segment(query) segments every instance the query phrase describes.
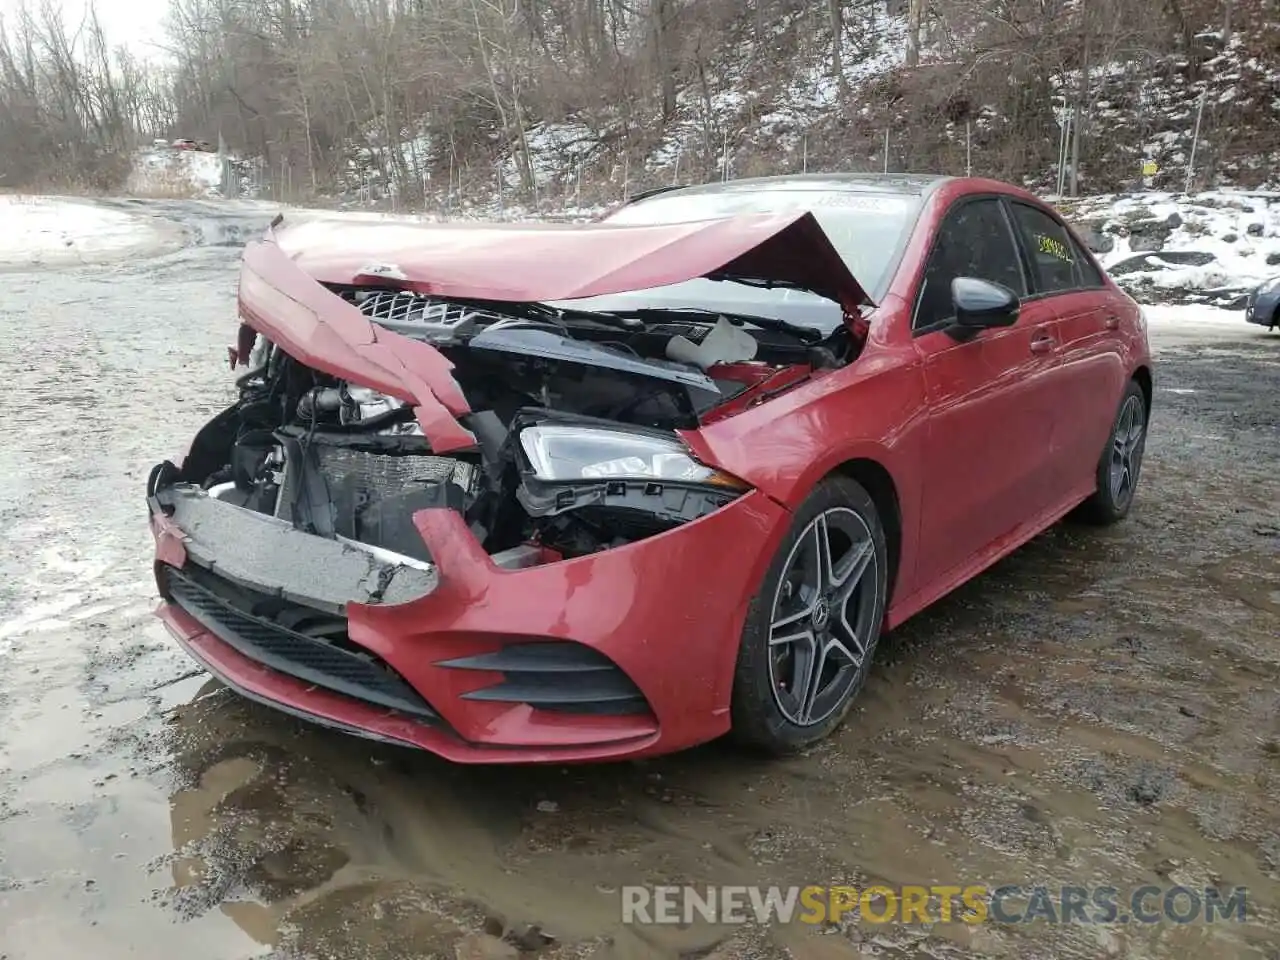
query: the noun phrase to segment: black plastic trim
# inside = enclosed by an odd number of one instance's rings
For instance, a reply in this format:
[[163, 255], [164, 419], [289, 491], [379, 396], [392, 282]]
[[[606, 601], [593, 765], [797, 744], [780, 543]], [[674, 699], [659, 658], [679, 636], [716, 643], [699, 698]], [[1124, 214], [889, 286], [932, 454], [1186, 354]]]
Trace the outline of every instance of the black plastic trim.
[[499, 672], [505, 676], [499, 683], [464, 694], [462, 698], [473, 701], [522, 703], [543, 710], [600, 715], [626, 715], [650, 713], [650, 708], [641, 691], [625, 673], [605, 655], [594, 649], [571, 641], [549, 640], [513, 643], [495, 652], [439, 662], [438, 666], [455, 669]]
[[184, 650], [208, 672], [235, 694], [255, 703], [292, 717], [317, 726], [369, 741], [415, 750], [424, 749], [417, 744], [397, 738], [380, 734], [369, 730], [306, 711], [256, 693], [239, 685], [201, 657], [198, 652], [183, 643]]
[[[243, 655], [276, 671], [350, 697], [407, 714], [419, 719], [436, 720], [439, 714], [402, 678], [373, 654], [345, 648], [335, 642], [292, 630], [265, 617], [252, 613], [187, 573], [163, 564], [159, 572], [163, 593], [209, 631]], [[284, 604], [285, 611], [330, 620], [326, 634], [338, 631], [340, 641], [345, 639], [345, 618], [293, 604]], [[279, 605], [284, 602], [265, 597], [265, 601]], [[212, 575], [201, 573], [201, 580]]]

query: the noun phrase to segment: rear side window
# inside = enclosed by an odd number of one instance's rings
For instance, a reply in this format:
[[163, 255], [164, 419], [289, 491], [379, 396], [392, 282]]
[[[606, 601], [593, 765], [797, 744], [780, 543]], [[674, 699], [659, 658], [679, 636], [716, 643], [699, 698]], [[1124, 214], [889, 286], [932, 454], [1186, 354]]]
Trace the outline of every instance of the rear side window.
[[1072, 246], [1076, 253], [1076, 259], [1081, 275], [1082, 285], [1087, 288], [1099, 288], [1105, 285], [1102, 274], [1091, 257], [1085, 251], [1081, 245], [1077, 242]]
[[950, 212], [940, 227], [925, 268], [924, 278], [913, 327], [918, 330], [931, 328], [949, 320], [954, 314], [950, 282], [958, 277], [970, 277], [998, 283], [1010, 288], [1020, 297], [1026, 296], [1027, 289], [1014, 239], [1006, 216], [998, 199], [984, 199], [968, 202]]
[[1012, 207], [1015, 219], [1038, 276], [1040, 293], [1053, 293], [1078, 289], [1081, 285], [1078, 260], [1075, 244], [1064, 226], [1040, 210], [1020, 203], [1012, 203]]

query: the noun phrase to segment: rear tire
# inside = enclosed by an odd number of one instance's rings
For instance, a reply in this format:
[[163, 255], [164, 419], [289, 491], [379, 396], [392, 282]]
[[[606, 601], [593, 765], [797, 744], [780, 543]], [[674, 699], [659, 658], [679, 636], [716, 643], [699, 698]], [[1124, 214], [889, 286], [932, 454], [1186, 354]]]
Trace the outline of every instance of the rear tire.
[[775, 754], [787, 754], [822, 740], [838, 727], [863, 685], [870, 668], [884, 617], [888, 575], [886, 536], [874, 501], [860, 484], [849, 478], [836, 476], [822, 481], [800, 506], [748, 610], [737, 662], [732, 701], [732, 736], [741, 743]]
[[1095, 492], [1083, 505], [1082, 514], [1086, 519], [1100, 525], [1111, 525], [1119, 522], [1127, 516], [1132, 506], [1141, 471], [1147, 430], [1147, 403], [1140, 385], [1131, 379], [1122, 397], [1113, 427], [1097, 467]]

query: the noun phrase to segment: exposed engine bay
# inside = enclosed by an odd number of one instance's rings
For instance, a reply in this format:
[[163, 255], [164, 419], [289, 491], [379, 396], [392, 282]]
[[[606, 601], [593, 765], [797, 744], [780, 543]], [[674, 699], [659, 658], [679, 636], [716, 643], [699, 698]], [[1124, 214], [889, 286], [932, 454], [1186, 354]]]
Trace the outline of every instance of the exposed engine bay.
[[851, 337], [844, 327], [830, 334], [761, 317], [742, 319], [695, 311], [650, 309], [624, 313], [593, 313], [543, 305], [442, 300], [396, 289], [337, 287], [333, 290], [379, 324], [400, 333], [429, 342], [455, 364], [455, 375], [474, 410], [493, 409], [505, 424], [518, 406], [539, 406], [552, 410], [663, 429], [694, 428], [715, 408], [786, 369], [808, 371], [842, 366], [853, 356]]
[[564, 557], [579, 556], [657, 534], [707, 514], [746, 492], [744, 482], [697, 461], [674, 434], [761, 402], [825, 369], [841, 366], [856, 354], [855, 340], [845, 327], [829, 335], [760, 318], [739, 319], [692, 311], [638, 311], [628, 315], [579, 312], [546, 305], [443, 300], [390, 288], [330, 287], [374, 322], [402, 334], [427, 341], [454, 364], [453, 374], [473, 412], [459, 420], [477, 438], [476, 448], [441, 456], [433, 453], [410, 404], [307, 367], [259, 335], [238, 384], [239, 400], [201, 430], [174, 482], [203, 488], [208, 495], [330, 540], [345, 540], [424, 563], [432, 559], [411, 518], [420, 510], [441, 507], [457, 511], [490, 555], [533, 542]]

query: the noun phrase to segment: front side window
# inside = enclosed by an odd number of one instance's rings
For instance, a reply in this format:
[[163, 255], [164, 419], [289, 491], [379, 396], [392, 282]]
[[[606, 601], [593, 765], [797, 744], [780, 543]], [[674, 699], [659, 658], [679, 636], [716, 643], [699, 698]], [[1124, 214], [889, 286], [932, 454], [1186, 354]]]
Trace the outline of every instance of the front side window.
[[1037, 273], [1039, 293], [1055, 293], [1078, 289], [1081, 285], [1079, 267], [1074, 243], [1063, 225], [1039, 209], [1020, 203], [1012, 203], [1014, 217]]
[[952, 281], [959, 277], [970, 277], [1004, 285], [1021, 297], [1026, 296], [1027, 288], [1017, 248], [1006, 216], [998, 199], [971, 200], [949, 213], [939, 229], [926, 266], [921, 293], [913, 326], [916, 330], [929, 329], [947, 322], [955, 316], [951, 290]]

